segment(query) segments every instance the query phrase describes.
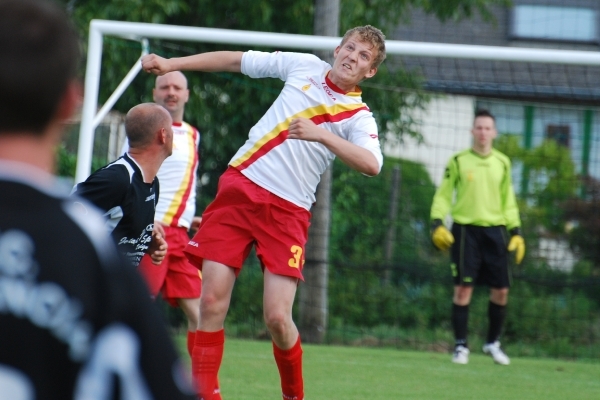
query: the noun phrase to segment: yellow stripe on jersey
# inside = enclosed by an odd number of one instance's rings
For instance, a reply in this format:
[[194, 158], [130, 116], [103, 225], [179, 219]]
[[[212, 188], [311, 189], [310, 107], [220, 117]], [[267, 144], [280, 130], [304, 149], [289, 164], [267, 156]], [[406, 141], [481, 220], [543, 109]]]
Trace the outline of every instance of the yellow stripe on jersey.
[[[194, 132], [192, 127], [188, 125], [186, 135], [188, 142], [188, 147], [190, 150], [188, 154], [187, 162], [184, 175], [180, 185], [175, 194], [165, 214], [162, 222], [169, 226], [173, 221], [173, 219], [180, 207], [185, 207], [186, 205], [181, 203], [188, 186], [192, 175], [189, 171], [193, 166], [195, 157], [195, 151]], [[190, 189], [195, 191], [195, 188]]]
[[359, 103], [355, 104], [336, 104], [332, 106], [327, 106], [323, 104], [303, 110], [294, 115], [290, 116], [286, 120], [279, 123], [273, 129], [258, 140], [256, 142], [252, 148], [251, 148], [238, 158], [230, 163], [230, 166], [237, 167], [247, 160], [262, 147], [271, 140], [289, 128], [291, 121], [297, 118], [305, 118], [310, 119], [316, 116], [323, 115], [335, 115], [343, 112], [350, 111], [365, 107], [365, 103]]

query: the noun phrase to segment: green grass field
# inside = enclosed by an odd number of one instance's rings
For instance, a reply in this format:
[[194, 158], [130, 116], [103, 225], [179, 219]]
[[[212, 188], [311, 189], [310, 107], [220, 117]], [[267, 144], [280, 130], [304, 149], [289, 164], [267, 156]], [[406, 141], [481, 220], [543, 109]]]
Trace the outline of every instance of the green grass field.
[[[467, 400], [471, 399], [494, 400], [518, 399], [567, 400], [600, 399], [600, 363], [565, 361], [551, 359], [511, 358], [511, 366], [496, 366], [489, 357], [473, 349], [468, 366], [451, 364], [449, 354], [408, 351], [380, 348], [317, 346], [304, 344], [304, 366], [305, 394], [307, 400], [355, 400], [428, 399]], [[270, 342], [233, 339], [227, 338], [225, 346], [225, 352], [220, 374], [222, 392], [225, 400], [280, 400], [279, 380]], [[184, 336], [177, 336], [177, 341], [182, 352], [186, 352]]]

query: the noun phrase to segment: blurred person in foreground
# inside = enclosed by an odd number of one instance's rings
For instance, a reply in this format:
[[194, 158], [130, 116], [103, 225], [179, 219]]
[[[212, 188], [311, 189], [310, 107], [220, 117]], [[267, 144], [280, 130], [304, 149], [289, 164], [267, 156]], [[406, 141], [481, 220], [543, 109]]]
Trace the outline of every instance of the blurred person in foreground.
[[159, 313], [150, 301], [143, 281], [118, 253], [112, 240], [105, 232], [101, 215], [90, 207], [86, 216], [82, 215], [67, 189], [58, 185], [53, 174], [57, 147], [63, 138], [65, 124], [80, 104], [81, 88], [76, 75], [80, 56], [78, 39], [67, 17], [57, 4], [44, 0], [0, 0], [0, 145], [0, 398], [13, 400], [40, 399], [194, 399], [193, 391]]
[[[511, 361], [500, 347], [499, 339], [504, 323], [511, 279], [509, 264], [509, 252], [514, 250], [517, 264], [521, 262], [525, 252], [525, 245], [520, 230], [521, 224], [518, 207], [512, 184], [510, 158], [493, 148], [493, 141], [497, 135], [494, 116], [486, 110], [478, 110], [475, 115], [472, 129], [473, 147], [453, 155], [447, 165], [443, 179], [434, 196], [431, 212], [433, 243], [439, 250], [451, 250], [451, 270], [454, 283], [453, 305], [451, 318], [455, 337], [455, 345], [452, 361], [458, 364], [467, 364], [470, 352], [467, 340], [469, 308], [474, 286], [481, 283], [490, 287], [488, 310], [489, 328], [483, 351], [491, 356], [496, 363], [507, 366]], [[452, 229], [448, 231], [443, 222], [450, 211], [453, 221]]]

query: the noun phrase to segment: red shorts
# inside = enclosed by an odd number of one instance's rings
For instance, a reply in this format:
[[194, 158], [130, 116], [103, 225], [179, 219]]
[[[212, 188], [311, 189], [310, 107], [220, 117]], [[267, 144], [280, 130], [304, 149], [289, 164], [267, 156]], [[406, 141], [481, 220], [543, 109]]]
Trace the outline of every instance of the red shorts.
[[164, 300], [168, 302], [171, 306], [177, 307], [177, 299], [182, 298], [199, 298], [201, 291], [201, 274], [199, 270], [188, 261], [183, 251], [189, 240], [186, 228], [164, 226], [165, 235], [168, 246], [167, 255], [160, 265], [153, 264], [149, 255], [145, 255], [140, 262], [138, 269], [145, 279], [148, 285], [151, 295], [155, 298], [160, 291]]
[[256, 245], [256, 253], [263, 269], [267, 268], [273, 274], [295, 277], [303, 281], [302, 270], [305, 259], [304, 249], [307, 239], [309, 223], [311, 215], [309, 211], [275, 195], [251, 181], [236, 169], [230, 167], [220, 178], [216, 197], [203, 213], [199, 230], [186, 247], [184, 251], [191, 263], [201, 269], [203, 259], [214, 261], [236, 269], [236, 276], [239, 272], [253, 245]]

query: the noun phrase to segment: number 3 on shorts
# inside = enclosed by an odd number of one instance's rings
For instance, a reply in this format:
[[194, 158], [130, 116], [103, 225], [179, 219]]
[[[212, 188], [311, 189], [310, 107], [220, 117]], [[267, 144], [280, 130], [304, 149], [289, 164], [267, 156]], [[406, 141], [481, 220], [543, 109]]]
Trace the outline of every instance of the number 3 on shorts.
[[302, 255], [303, 251], [302, 247], [297, 245], [293, 245], [290, 249], [293, 255], [293, 257], [289, 259], [288, 264], [290, 267], [295, 268], [300, 268], [300, 263], [302, 259]]

